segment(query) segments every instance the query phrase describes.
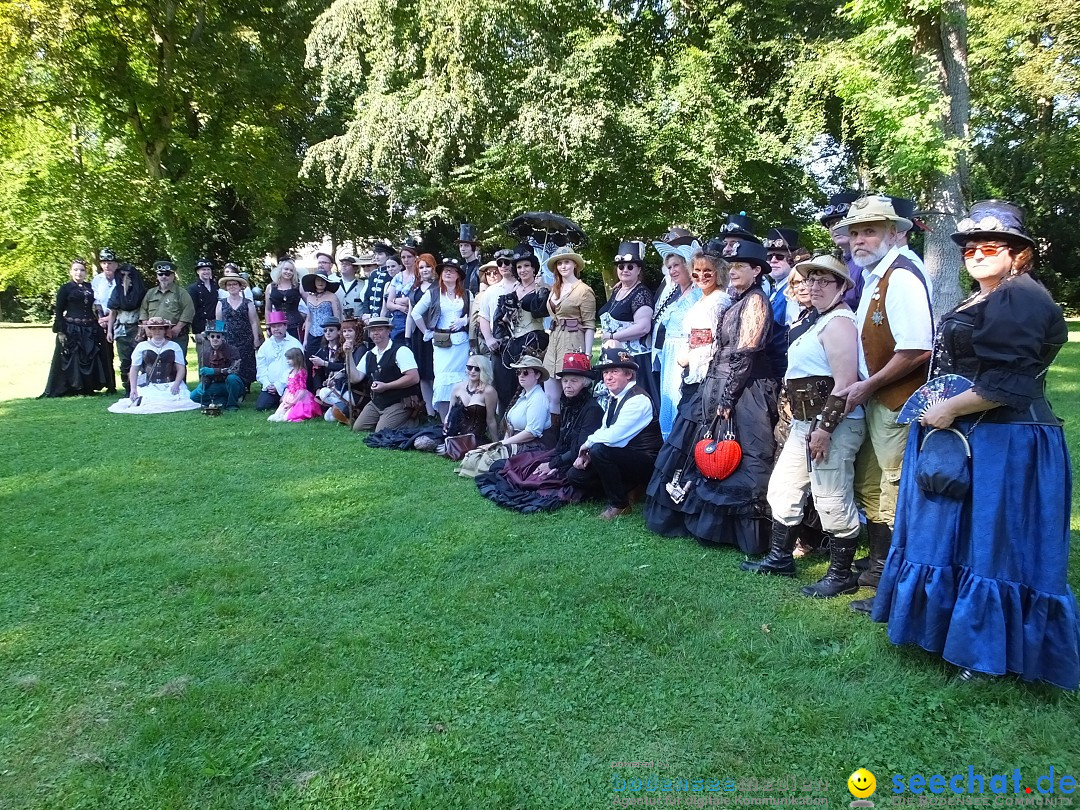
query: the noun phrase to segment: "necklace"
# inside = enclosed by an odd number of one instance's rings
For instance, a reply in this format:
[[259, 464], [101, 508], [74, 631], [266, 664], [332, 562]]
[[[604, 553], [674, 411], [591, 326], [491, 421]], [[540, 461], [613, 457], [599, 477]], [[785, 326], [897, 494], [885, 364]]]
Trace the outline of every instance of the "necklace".
[[469, 396], [474, 396], [479, 393], [484, 389], [481, 388], [473, 390], [467, 383], [466, 387], [466, 391]]

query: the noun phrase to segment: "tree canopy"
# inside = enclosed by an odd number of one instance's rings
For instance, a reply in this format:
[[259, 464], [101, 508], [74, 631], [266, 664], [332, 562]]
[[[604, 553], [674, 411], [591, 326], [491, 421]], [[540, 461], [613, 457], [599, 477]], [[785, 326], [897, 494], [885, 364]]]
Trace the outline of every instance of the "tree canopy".
[[990, 195], [1014, 199], [1031, 212], [1031, 227], [1044, 243], [1044, 273], [1060, 297], [1076, 304], [1080, 287], [1065, 276], [1080, 247], [1073, 227], [1080, 199], [1077, 79], [1080, 0], [1054, 4], [950, 0], [854, 0], [840, 9], [832, 2], [668, 0], [297, 0], [281, 3], [79, 0], [0, 2], [0, 283], [29, 296], [56, 285], [70, 256], [108, 245], [144, 264], [167, 253], [189, 267], [195, 256], [255, 260], [328, 235], [336, 242], [421, 232], [449, 246], [456, 221], [474, 221], [488, 241], [510, 242], [498, 226], [521, 210], [551, 209], [576, 219], [592, 236], [591, 255], [603, 267], [620, 237], [654, 238], [675, 223], [710, 236], [727, 213], [747, 211], [764, 226], [795, 225], [818, 248], [829, 244], [812, 215], [831, 190], [847, 185], [916, 197], [933, 227], [926, 250], [945, 295], [959, 295], [959, 261], [946, 237], [967, 202]]

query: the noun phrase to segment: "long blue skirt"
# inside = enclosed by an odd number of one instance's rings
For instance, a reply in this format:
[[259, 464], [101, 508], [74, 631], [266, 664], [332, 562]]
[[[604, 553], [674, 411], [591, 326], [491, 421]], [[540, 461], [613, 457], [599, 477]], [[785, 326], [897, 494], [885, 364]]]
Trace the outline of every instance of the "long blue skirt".
[[[972, 431], [972, 488], [963, 501], [921, 491], [914, 476], [924, 429], [912, 429], [906, 447], [892, 546], [874, 603], [873, 620], [888, 623], [888, 636], [894, 644], [915, 644], [960, 667], [994, 675], [1013, 673], [1028, 681], [1042, 681], [1074, 691], [1080, 679], [1080, 611], [1067, 579], [1071, 485], [1071, 466], [1062, 428], [1046, 425], [982, 423]], [[971, 419], [966, 418], [955, 425], [963, 433], [970, 429]]]

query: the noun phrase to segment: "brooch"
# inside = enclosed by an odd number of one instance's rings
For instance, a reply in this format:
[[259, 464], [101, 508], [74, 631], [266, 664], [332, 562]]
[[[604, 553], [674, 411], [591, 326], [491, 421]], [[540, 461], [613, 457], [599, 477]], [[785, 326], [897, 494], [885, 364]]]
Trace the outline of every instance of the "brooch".
[[874, 325], [880, 326], [884, 321], [884, 316], [881, 310], [876, 310], [871, 314], [871, 319]]

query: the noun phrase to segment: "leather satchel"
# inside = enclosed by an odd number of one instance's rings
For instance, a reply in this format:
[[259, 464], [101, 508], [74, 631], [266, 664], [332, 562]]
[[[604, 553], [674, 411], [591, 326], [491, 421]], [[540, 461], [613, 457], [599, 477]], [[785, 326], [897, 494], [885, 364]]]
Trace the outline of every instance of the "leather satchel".
[[468, 452], [476, 448], [477, 444], [475, 435], [470, 433], [453, 436], [449, 436], [445, 438], [445, 454], [450, 460], [457, 461], [461, 461]]
[[971, 448], [967, 437], [956, 428], [934, 429], [927, 432], [920, 443], [919, 454], [915, 469], [916, 482], [924, 492], [961, 500], [967, 496], [971, 487]]

